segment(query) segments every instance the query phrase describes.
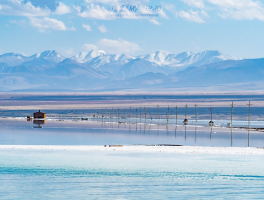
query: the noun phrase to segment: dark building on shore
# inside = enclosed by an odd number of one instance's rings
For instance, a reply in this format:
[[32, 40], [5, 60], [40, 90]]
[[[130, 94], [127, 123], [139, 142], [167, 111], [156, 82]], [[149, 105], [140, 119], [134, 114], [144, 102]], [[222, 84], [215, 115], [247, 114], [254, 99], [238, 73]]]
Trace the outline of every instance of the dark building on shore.
[[35, 112], [33, 115], [33, 118], [46, 118], [46, 114], [42, 112], [41, 113], [39, 109], [39, 112]]

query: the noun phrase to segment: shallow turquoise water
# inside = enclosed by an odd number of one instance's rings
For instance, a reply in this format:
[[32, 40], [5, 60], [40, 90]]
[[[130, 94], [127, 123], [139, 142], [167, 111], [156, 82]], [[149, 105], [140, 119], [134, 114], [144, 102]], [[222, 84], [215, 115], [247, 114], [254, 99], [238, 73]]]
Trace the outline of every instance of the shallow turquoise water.
[[0, 195], [1, 199], [113, 199], [169, 199], [174, 198], [185, 199], [189, 198], [202, 199], [224, 198], [245, 199], [258, 199], [263, 198], [264, 192], [263, 186], [264, 186], [263, 156], [242, 156], [183, 154], [155, 153], [98, 152], [94, 151], [63, 151], [41, 150], [20, 150], [10, 149], [0, 151]]

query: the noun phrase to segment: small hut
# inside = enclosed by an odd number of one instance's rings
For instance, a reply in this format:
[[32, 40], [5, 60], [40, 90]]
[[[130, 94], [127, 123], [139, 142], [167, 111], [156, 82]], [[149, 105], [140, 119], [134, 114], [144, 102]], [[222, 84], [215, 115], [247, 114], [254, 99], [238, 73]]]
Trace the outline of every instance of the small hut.
[[33, 118], [46, 118], [46, 114], [42, 112], [40, 112], [40, 109], [39, 111], [34, 113], [33, 116]]

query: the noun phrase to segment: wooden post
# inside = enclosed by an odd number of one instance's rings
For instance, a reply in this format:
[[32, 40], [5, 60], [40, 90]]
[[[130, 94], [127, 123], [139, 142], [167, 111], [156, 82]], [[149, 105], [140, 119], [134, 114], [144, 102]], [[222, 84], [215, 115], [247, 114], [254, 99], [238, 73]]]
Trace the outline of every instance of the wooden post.
[[195, 109], [196, 121], [196, 126], [197, 124], [197, 104], [195, 104]]
[[144, 105], [145, 118], [145, 125], [146, 123], [146, 109]]
[[141, 122], [141, 106], [140, 108], [140, 124]]
[[177, 124], [177, 106], [175, 107], [176, 109], [175, 113], [176, 117], [176, 126]]
[[131, 105], [130, 107], [130, 111], [129, 120], [129, 124], [130, 124], [131, 112]]
[[118, 122], [119, 124], [120, 114], [120, 109], [118, 107]]
[[209, 123], [210, 126], [213, 126], [214, 124], [214, 122], [212, 120], [212, 109], [214, 108], [210, 107], [209, 110], [210, 108], [211, 116], [211, 121]]
[[136, 110], [136, 125], [137, 123], [137, 108]]
[[249, 107], [248, 122], [248, 129], [250, 129], [250, 107], [252, 105], [254, 105], [250, 103], [250, 100], [249, 103], [250, 104], [247, 104]]
[[150, 108], [148, 106], [150, 117], [152, 123], [152, 118]]
[[158, 109], [159, 120], [160, 122], [160, 118], [159, 109], [159, 105], [157, 105]]
[[169, 121], [169, 105], [168, 107], [168, 113], [167, 120], [167, 124]]

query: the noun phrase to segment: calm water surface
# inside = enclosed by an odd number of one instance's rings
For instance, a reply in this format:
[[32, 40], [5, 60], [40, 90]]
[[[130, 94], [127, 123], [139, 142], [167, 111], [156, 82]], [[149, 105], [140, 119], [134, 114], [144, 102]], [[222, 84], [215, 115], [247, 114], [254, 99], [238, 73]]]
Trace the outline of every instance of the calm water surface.
[[[224, 199], [230, 198], [235, 199], [262, 199], [264, 194], [264, 173], [263, 168], [264, 160], [262, 156], [216, 155], [186, 154], [149, 153], [107, 152], [85, 151], [68, 151], [0, 149], [0, 199], [170, 199], [174, 198], [183, 199], [213, 199], [217, 198]], [[264, 134], [260, 132], [237, 129], [219, 128], [214, 128], [198, 126], [168, 125], [120, 124], [107, 122], [103, 123], [87, 121], [66, 121], [46, 120], [45, 124], [34, 124], [23, 119], [12, 119], [2, 118], [0, 130], [0, 145], [93, 145], [116, 144], [130, 145], [135, 144], [172, 144], [214, 146], [221, 146], [264, 147]], [[33, 128], [39, 125], [43, 128]]]
[[264, 132], [251, 131], [240, 129], [232, 129], [224, 127], [209, 127], [195, 126], [191, 123], [187, 126], [180, 125], [176, 126], [163, 124], [159, 125], [155, 124], [123, 124], [104, 122], [106, 123], [87, 121], [76, 121], [70, 120], [66, 121], [50, 120], [46, 120], [44, 124], [39, 125], [25, 119], [10, 119], [2, 118], [0, 121], [1, 122], [0, 133], [0, 144], [5, 145], [94, 145], [117, 144], [129, 145], [138, 144], [177, 144], [189, 146], [216, 146], [251, 147], [264, 147]]
[[0, 198], [3, 199], [169, 199], [173, 198], [184, 199], [213, 199], [217, 198], [224, 199], [262, 199], [264, 194], [263, 185], [264, 187], [263, 156], [243, 156], [184, 154], [150, 153], [101, 152], [77, 151], [21, 150], [1, 150], [0, 153]]

